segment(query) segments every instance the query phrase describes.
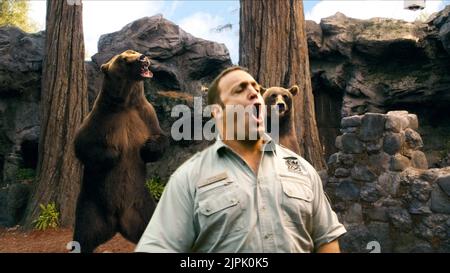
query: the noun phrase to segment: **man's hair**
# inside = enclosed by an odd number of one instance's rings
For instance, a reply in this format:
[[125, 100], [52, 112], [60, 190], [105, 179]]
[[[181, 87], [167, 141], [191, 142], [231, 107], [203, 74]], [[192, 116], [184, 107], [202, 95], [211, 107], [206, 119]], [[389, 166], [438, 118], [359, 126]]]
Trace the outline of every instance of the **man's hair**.
[[249, 71], [245, 68], [240, 66], [232, 66], [224, 70], [213, 80], [208, 89], [208, 104], [210, 105], [214, 104], [218, 104], [222, 106], [223, 108], [223, 103], [220, 98], [219, 82], [225, 75], [229, 73], [237, 70], [241, 70], [247, 72]]

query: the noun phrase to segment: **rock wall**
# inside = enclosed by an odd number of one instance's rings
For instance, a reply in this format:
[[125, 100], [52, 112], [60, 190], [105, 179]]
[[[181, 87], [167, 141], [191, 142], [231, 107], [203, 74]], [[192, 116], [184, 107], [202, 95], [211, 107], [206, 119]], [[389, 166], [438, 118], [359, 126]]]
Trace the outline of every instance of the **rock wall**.
[[27, 201], [30, 185], [28, 180], [17, 181], [18, 174], [20, 168], [36, 168], [39, 131], [39, 103], [42, 67], [42, 61], [44, 41], [44, 32], [28, 34], [15, 27], [0, 27], [0, 34], [0, 226], [11, 225], [17, 222], [21, 217]]
[[333, 142], [339, 131], [339, 121], [343, 117], [371, 112], [382, 113], [399, 109], [406, 110], [417, 115], [422, 125], [418, 132], [425, 138], [424, 149], [431, 166], [440, 166], [439, 162], [442, 158], [441, 151], [447, 149], [450, 132], [450, 110], [447, 106], [450, 102], [450, 21], [449, 17], [450, 7], [433, 16], [426, 23], [418, 22], [410, 23], [399, 20], [376, 18], [368, 20], [351, 19], [340, 13], [321, 20], [320, 25], [312, 21], [306, 21], [313, 90], [316, 98], [316, 113], [322, 141], [325, 147], [327, 157], [336, 151]]
[[450, 252], [450, 168], [428, 169], [428, 164], [424, 154], [420, 149], [424, 146], [421, 137], [417, 132], [418, 128], [417, 116], [404, 111], [392, 111], [385, 114], [371, 113], [346, 117], [341, 120], [341, 135], [336, 138], [336, 146], [338, 151], [329, 158], [328, 179], [324, 179], [326, 191], [339, 218], [347, 228], [348, 233], [341, 238], [341, 248], [347, 252], [368, 252], [367, 244], [372, 241], [378, 242], [382, 252]]

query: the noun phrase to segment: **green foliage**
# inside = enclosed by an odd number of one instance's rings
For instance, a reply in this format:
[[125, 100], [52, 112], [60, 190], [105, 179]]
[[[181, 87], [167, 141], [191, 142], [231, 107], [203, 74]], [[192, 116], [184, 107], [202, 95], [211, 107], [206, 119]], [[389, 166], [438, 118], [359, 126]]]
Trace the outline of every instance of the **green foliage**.
[[59, 213], [56, 207], [56, 206], [55, 202], [52, 202], [45, 206], [42, 204], [40, 204], [41, 212], [38, 218], [34, 221], [33, 222], [35, 228], [39, 230], [45, 230], [48, 228], [57, 228], [59, 225]]
[[18, 27], [27, 32], [36, 32], [38, 29], [37, 25], [28, 17], [29, 6], [29, 2], [26, 0], [0, 0], [0, 26], [13, 25]]
[[445, 158], [449, 153], [450, 155], [450, 140], [448, 140], [448, 141], [444, 143], [443, 148], [440, 152], [441, 158]]
[[145, 185], [149, 191], [156, 200], [158, 202], [161, 197], [162, 193], [164, 189], [164, 186], [159, 177], [152, 177], [152, 178], [146, 181], [145, 184]]
[[30, 168], [23, 168], [18, 170], [16, 176], [16, 180], [21, 180], [19, 181], [28, 180], [34, 180], [36, 175], [35, 170]]

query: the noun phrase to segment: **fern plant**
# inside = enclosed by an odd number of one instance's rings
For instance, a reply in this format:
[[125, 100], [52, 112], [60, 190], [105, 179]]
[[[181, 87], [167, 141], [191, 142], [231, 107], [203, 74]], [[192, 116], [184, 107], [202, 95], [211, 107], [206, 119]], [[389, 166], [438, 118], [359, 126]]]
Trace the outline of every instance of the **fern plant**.
[[49, 228], [57, 228], [59, 225], [59, 213], [56, 207], [55, 201], [50, 203], [46, 206], [40, 203], [41, 212], [38, 218], [34, 221], [33, 222], [35, 228], [39, 230], [45, 230]]

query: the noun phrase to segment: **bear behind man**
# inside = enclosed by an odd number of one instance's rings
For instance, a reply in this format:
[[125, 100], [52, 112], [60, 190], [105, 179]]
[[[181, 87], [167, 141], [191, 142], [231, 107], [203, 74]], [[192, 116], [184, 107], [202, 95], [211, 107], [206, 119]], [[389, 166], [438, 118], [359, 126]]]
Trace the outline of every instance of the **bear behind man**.
[[[294, 119], [295, 110], [293, 103], [293, 98], [299, 91], [298, 86], [294, 85], [289, 90], [281, 87], [271, 87], [266, 89], [262, 88], [261, 93], [262, 91], [263, 98], [267, 107], [268, 121], [272, 120], [271, 113], [272, 115], [271, 107], [277, 106], [278, 110], [273, 113], [278, 117], [279, 125], [279, 143], [294, 152], [300, 155], [300, 149], [295, 128]], [[266, 130], [272, 133], [272, 126], [271, 122], [268, 122]]]
[[160, 128], [156, 113], [152, 105], [146, 100], [144, 93], [143, 80], [152, 77], [152, 72], [148, 69], [150, 62], [146, 56], [132, 50], [128, 50], [115, 56], [107, 63], [100, 66], [104, 76], [102, 89], [97, 98], [92, 110], [83, 122], [75, 138], [75, 151], [77, 158], [84, 164], [84, 174], [80, 193], [77, 204], [74, 240], [80, 242], [81, 252], [91, 252], [99, 245], [109, 240], [118, 232], [131, 242], [137, 243], [151, 217], [155, 208], [155, 202], [145, 187], [146, 169], [144, 163], [154, 161], [161, 157], [164, 150], [169, 141]]

